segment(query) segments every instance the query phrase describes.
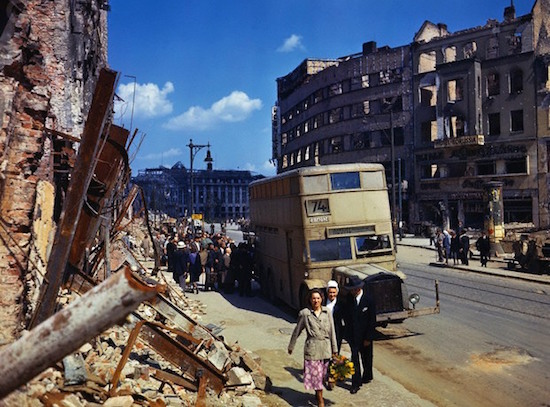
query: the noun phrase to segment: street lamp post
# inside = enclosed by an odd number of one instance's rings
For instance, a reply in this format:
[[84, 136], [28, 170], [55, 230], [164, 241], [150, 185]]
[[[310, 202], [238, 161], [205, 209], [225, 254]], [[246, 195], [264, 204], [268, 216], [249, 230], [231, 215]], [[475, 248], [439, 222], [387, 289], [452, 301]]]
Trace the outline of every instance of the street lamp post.
[[195, 157], [199, 150], [203, 148], [208, 148], [207, 155], [205, 159], [206, 162], [211, 163], [213, 160], [210, 153], [210, 144], [203, 145], [193, 144], [192, 139], [190, 139], [190, 143], [187, 145], [190, 150], [190, 215], [192, 216], [194, 213], [194, 188], [193, 181], [194, 177], [193, 170], [193, 162]]

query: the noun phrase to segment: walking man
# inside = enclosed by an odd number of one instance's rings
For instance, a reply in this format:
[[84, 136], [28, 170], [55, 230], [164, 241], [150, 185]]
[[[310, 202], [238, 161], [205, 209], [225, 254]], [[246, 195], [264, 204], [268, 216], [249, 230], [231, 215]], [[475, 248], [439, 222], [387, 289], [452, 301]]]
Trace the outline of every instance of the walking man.
[[344, 319], [346, 327], [346, 339], [351, 349], [351, 358], [355, 368], [355, 372], [352, 378], [352, 386], [349, 392], [355, 395], [363, 383], [369, 383], [373, 378], [372, 366], [373, 360], [373, 340], [375, 335], [376, 321], [376, 316], [375, 305], [371, 298], [363, 291], [363, 282], [356, 276], [350, 276], [343, 287], [349, 292], [346, 311], [344, 314]]

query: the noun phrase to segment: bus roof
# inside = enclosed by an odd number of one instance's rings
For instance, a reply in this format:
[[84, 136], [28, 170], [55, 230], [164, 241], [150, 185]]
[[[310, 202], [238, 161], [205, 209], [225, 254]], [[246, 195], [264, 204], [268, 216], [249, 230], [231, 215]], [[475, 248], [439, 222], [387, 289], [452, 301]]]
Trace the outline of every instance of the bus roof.
[[312, 166], [299, 168], [269, 177], [254, 181], [248, 185], [253, 186], [289, 177], [298, 176], [307, 176], [328, 173], [346, 172], [355, 171], [379, 171], [384, 170], [384, 165], [377, 163], [349, 163], [345, 164], [336, 164]]

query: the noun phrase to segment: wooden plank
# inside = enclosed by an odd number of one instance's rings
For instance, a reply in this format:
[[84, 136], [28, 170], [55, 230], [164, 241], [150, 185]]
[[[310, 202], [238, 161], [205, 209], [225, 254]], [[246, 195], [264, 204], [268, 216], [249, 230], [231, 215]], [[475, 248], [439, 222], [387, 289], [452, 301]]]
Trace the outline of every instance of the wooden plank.
[[103, 68], [100, 73], [90, 109], [83, 133], [75, 165], [71, 174], [71, 179], [63, 206], [61, 217], [56, 233], [46, 269], [46, 274], [40, 292], [37, 308], [29, 325], [33, 328], [50, 317], [55, 311], [56, 301], [62, 282], [77, 225], [83, 205], [85, 194], [88, 188], [93, 173], [94, 163], [100, 144], [100, 136], [103, 132], [108, 119], [116, 85], [117, 72]]

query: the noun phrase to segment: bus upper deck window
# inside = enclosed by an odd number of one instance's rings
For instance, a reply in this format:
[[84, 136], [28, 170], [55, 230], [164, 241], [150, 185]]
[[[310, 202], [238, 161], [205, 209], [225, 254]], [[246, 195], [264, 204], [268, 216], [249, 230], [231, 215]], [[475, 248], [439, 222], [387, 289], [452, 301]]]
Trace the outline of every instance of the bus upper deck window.
[[326, 173], [321, 175], [307, 176], [303, 178], [303, 185], [304, 193], [312, 194], [313, 193], [321, 193], [329, 191], [328, 183]]
[[359, 172], [344, 172], [340, 173], [331, 173], [331, 190], [357, 189], [361, 188], [360, 187], [360, 179]]
[[366, 171], [361, 173], [362, 181], [363, 188], [368, 189], [386, 189], [384, 174], [382, 171], [376, 171], [368, 172]]

